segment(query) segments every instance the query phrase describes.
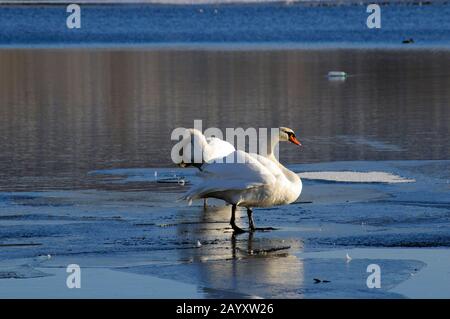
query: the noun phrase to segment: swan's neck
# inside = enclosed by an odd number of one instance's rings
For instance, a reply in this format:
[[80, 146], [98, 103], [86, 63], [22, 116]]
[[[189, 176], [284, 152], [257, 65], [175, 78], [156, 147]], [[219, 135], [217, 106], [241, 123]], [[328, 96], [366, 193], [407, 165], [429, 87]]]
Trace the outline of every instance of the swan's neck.
[[277, 136], [272, 136], [270, 140], [268, 142], [268, 148], [267, 157], [275, 163], [281, 169], [283, 173], [290, 182], [294, 183], [298, 183], [300, 180], [299, 176], [285, 167], [285, 166], [280, 163], [275, 155], [275, 149], [276, 147], [279, 143], [279, 137]]
[[276, 146], [278, 145], [279, 141], [279, 137], [277, 136], [271, 136], [271, 138], [267, 140], [267, 149], [266, 147], [267, 153], [267, 157], [276, 163], [281, 165], [274, 154]]

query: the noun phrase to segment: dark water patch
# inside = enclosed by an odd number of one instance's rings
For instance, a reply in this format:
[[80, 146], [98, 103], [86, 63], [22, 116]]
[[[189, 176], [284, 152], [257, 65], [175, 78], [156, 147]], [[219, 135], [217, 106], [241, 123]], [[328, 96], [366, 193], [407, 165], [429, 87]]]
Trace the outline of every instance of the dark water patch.
[[74, 204], [68, 200], [66, 200], [59, 198], [46, 197], [42, 196], [36, 196], [23, 194], [2, 194], [0, 197], [0, 202], [4, 202], [6, 203], [24, 206], [35, 207], [70, 207]]
[[1, 195], [0, 196], [0, 201], [14, 201], [33, 200], [37, 198], [36, 196], [24, 195], [11, 195], [3, 194]]
[[21, 247], [36, 246], [40, 246], [43, 244], [41, 243], [15, 243], [1, 244], [0, 242], [0, 247]]
[[6, 226], [1, 227], [0, 238], [4, 240], [7, 239], [24, 239], [34, 238], [57, 237], [63, 237], [63, 234], [59, 231], [55, 229], [50, 226], [36, 226], [12, 226], [4, 227]]
[[397, 166], [403, 170], [408, 172], [412, 174], [418, 175], [419, 174], [423, 176], [436, 178], [440, 180], [444, 179], [450, 180], [450, 161], [428, 161], [425, 163], [419, 161], [415, 162], [407, 164], [409, 165], [404, 165], [404, 163], [398, 163]]
[[416, 247], [450, 247], [450, 235], [447, 231], [442, 233], [434, 233], [430, 234], [426, 233], [402, 234], [393, 234], [385, 233], [377, 235], [357, 236], [348, 236], [336, 238], [324, 238], [316, 239], [310, 238], [311, 243], [313, 243], [330, 247], [344, 246], [359, 247], [403, 247], [407, 248]]
[[[12, 267], [1, 267], [0, 265], [0, 280], [3, 279], [22, 279], [35, 278], [51, 276], [51, 275], [33, 268], [33, 267], [26, 265], [20, 265], [22, 266]], [[1, 281], [0, 284], [1, 286]]]
[[377, 216], [348, 216], [344, 221], [342, 218], [336, 222], [342, 223], [346, 223], [354, 225], [371, 226], [386, 228], [399, 227], [404, 230], [410, 229], [411, 230], [418, 227], [432, 227], [430, 228], [445, 226], [450, 222], [450, 212], [445, 210], [420, 211], [407, 211], [407, 209], [397, 211], [394, 209], [389, 209], [390, 214], [380, 214]]
[[411, 200], [407, 201], [399, 200], [394, 200], [390, 201], [389, 201], [384, 200], [379, 202], [382, 202], [392, 204], [396, 204], [408, 206], [427, 207], [450, 209], [450, 202], [444, 202], [439, 200], [431, 201], [419, 201]]
[[350, 143], [357, 144], [370, 147], [379, 151], [393, 151], [397, 152], [402, 150], [399, 146], [384, 142], [364, 137], [358, 136], [347, 136], [343, 135], [341, 136], [337, 136], [337, 140], [338, 139], [342, 140], [345, 143]]
[[[121, 221], [123, 220], [121, 216], [104, 217], [98, 216], [81, 216], [59, 215], [37, 214], [16, 214], [14, 215], [4, 215], [0, 216], [0, 221], [4, 220], [5, 221], [59, 221], [63, 222], [70, 221]], [[53, 207], [51, 206], [47, 206], [43, 205], [46, 207]]]
[[155, 226], [157, 224], [153, 223], [136, 223], [133, 225], [141, 227], [151, 226]]

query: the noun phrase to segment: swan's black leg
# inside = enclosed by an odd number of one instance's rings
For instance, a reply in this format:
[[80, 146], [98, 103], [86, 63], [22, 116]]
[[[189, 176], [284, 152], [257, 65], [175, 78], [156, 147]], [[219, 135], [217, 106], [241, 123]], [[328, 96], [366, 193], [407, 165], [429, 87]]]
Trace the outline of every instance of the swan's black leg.
[[236, 206], [234, 203], [232, 206], [232, 213], [230, 221], [230, 224], [235, 233], [243, 233], [246, 232], [235, 224], [235, 218]]
[[263, 231], [276, 230], [276, 228], [270, 227], [259, 228], [255, 227], [255, 224], [253, 220], [253, 212], [251, 208], [247, 208], [248, 219], [249, 223], [249, 227], [251, 232], [258, 231]]
[[205, 210], [207, 207], [207, 198], [204, 198], [204, 205], [203, 206]]
[[247, 208], [247, 212], [249, 225], [250, 231], [254, 232], [256, 228], [253, 220], [253, 212], [251, 208]]

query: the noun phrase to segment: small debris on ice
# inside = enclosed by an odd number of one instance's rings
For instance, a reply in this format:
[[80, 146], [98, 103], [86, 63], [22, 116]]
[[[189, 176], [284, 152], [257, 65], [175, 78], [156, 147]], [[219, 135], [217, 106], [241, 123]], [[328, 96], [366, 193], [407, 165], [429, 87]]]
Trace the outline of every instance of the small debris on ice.
[[351, 261], [353, 259], [349, 256], [348, 252], [346, 255], [346, 259], [347, 263]]

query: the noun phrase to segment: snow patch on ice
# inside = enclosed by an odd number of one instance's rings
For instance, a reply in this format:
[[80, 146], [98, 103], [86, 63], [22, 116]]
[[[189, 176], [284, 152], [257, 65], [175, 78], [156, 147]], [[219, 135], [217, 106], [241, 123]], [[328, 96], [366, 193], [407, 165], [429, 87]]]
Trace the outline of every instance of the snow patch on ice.
[[379, 172], [375, 171], [369, 172], [336, 171], [319, 171], [317, 172], [308, 172], [298, 173], [299, 177], [303, 179], [318, 180], [338, 182], [363, 183], [408, 183], [415, 182], [415, 179], [410, 179], [404, 178], [400, 176], [385, 172]]

